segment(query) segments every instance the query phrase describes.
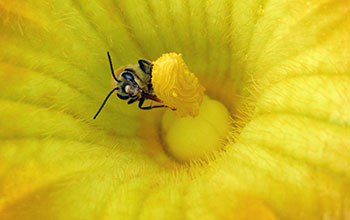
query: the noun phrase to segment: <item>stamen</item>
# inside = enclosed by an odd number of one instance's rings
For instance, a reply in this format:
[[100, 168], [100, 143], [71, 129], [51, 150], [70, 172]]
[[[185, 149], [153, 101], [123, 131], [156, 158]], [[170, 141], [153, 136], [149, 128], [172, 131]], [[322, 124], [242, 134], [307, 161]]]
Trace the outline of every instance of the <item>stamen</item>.
[[204, 87], [200, 83], [195, 75], [191, 72], [189, 70], [183, 59], [181, 54], [171, 53], [164, 54], [153, 63], [152, 76], [152, 83], [156, 96], [166, 105], [172, 108], [176, 109], [175, 114], [180, 117], [190, 116], [194, 117], [198, 116], [204, 93]]

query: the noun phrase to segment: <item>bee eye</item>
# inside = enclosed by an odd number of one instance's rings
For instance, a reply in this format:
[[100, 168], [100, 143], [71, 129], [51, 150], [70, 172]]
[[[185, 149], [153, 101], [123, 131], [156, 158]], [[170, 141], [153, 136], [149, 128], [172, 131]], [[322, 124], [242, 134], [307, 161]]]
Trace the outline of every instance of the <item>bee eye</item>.
[[132, 82], [135, 82], [133, 75], [127, 72], [125, 72], [122, 74], [122, 78], [123, 77], [128, 80]]
[[150, 61], [141, 59], [141, 60], [138, 61], [140, 67], [142, 71], [143, 71], [148, 74], [151, 74], [152, 68], [152, 63]]

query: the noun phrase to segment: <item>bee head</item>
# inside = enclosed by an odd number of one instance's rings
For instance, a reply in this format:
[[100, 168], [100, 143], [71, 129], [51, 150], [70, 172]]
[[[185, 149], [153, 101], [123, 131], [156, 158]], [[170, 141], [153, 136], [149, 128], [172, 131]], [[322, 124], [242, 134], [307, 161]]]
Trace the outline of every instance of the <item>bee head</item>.
[[[107, 52], [107, 54], [109, 62], [112, 75], [112, 76], [117, 83], [116, 87], [111, 90], [103, 102], [101, 106], [98, 111], [93, 118], [95, 119], [98, 115], [111, 95], [115, 92], [119, 98], [125, 100], [130, 98], [135, 100], [136, 97], [136, 99], [141, 97], [142, 91], [136, 81], [134, 76], [138, 77], [137, 76], [133, 66], [128, 65], [120, 68], [121, 69], [117, 69], [118, 75], [115, 74], [111, 58], [109, 52]], [[151, 73], [152, 66], [151, 62], [144, 60], [139, 60], [139, 68], [146, 73]], [[119, 75], [119, 70], [120, 70], [121, 73]]]
[[139, 87], [134, 77], [134, 73], [132, 69], [125, 69], [119, 76], [117, 87], [117, 96], [121, 99], [125, 100], [131, 98], [136, 98], [141, 92]]

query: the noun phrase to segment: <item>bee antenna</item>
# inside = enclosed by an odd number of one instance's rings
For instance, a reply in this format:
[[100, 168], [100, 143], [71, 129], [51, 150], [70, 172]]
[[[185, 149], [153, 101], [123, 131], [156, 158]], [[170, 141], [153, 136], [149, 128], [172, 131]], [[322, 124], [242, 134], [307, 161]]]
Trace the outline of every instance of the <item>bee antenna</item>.
[[119, 80], [118, 80], [114, 73], [114, 71], [112, 61], [110, 56], [109, 51], [107, 51], [107, 55], [108, 57], [111, 70], [113, 78], [118, 82], [122, 82]]
[[113, 89], [107, 96], [103, 102], [101, 106], [98, 111], [93, 118], [94, 120], [96, 118], [102, 109], [109, 98], [113, 93], [115, 91], [119, 89], [118, 87], [117, 87]]

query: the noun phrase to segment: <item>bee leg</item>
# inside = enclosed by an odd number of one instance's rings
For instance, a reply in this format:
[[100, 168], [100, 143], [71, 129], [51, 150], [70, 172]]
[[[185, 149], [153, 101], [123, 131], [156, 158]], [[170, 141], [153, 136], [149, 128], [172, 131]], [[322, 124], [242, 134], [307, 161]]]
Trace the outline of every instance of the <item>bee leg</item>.
[[128, 104], [131, 104], [138, 100], [138, 98], [134, 98], [136, 99], [132, 99], [128, 101]]
[[146, 99], [142, 97], [139, 101], [139, 103], [138, 107], [143, 110], [149, 110], [155, 108], [168, 107], [164, 105], [150, 106], [144, 107], [142, 106], [145, 100]]

